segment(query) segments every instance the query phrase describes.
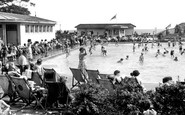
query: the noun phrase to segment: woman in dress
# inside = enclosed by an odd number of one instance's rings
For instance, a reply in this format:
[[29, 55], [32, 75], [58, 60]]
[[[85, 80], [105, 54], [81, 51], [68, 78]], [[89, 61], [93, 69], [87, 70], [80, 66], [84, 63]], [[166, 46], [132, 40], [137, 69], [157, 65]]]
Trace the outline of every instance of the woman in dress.
[[86, 76], [84, 77], [87, 77], [86, 69], [85, 58], [86, 54], [87, 56], [86, 49], [82, 47], [78, 50], [80, 51], [79, 56], [79, 63], [78, 68], [81, 69], [82, 73]]
[[32, 47], [30, 46], [32, 46], [32, 42], [30, 40], [28, 43], [28, 60], [31, 61], [32, 61], [33, 57], [32, 51]]

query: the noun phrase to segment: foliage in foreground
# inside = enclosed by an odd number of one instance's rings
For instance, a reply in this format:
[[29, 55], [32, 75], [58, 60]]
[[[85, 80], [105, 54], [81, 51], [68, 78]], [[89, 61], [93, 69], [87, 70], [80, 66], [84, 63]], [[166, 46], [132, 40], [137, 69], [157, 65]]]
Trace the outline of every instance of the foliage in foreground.
[[[76, 92], [75, 95], [75, 100], [71, 105], [71, 109], [74, 114], [79, 115], [85, 114], [92, 115], [142, 115], [143, 111], [147, 108], [145, 108], [146, 103], [151, 102], [153, 106], [153, 109], [157, 111], [158, 115], [185, 115], [185, 86], [184, 86], [180, 84], [176, 84], [169, 86], [163, 86], [156, 88], [156, 91], [152, 91], [144, 92], [137, 87], [137, 84], [133, 85], [128, 82], [123, 85], [117, 85], [114, 93], [110, 95], [107, 90], [96, 84], [85, 84], [81, 86], [80, 87], [80, 91]], [[136, 88], [132, 91], [131, 88]]]

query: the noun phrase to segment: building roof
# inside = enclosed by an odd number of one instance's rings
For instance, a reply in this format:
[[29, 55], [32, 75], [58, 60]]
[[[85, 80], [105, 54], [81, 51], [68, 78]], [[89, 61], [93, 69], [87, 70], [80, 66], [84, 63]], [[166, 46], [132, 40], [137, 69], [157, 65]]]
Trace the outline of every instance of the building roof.
[[80, 24], [75, 27], [75, 28], [80, 29], [96, 29], [94, 28], [98, 29], [113, 28], [131, 28], [136, 27], [136, 26], [130, 23], [115, 23], [107, 24], [109, 23], [105, 24]]
[[26, 23], [34, 23], [49, 24], [56, 24], [56, 22], [54, 21], [49, 20], [33, 16], [25, 15], [23, 15], [11, 13], [0, 12], [0, 22], [19, 22], [23, 23], [21, 22]]

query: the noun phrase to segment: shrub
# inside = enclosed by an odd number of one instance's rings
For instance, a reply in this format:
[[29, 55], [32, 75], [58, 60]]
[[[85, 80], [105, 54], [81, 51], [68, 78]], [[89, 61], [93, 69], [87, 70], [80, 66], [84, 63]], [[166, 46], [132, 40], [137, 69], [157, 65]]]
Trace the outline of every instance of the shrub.
[[99, 115], [100, 113], [100, 106], [102, 106], [104, 101], [106, 98], [108, 94], [108, 91], [100, 86], [100, 85], [95, 84], [91, 83], [87, 84], [84, 84], [80, 86], [80, 90], [75, 93], [75, 100], [71, 105], [72, 108], [71, 108], [73, 112], [77, 115]]
[[150, 96], [150, 100], [151, 100], [154, 106], [154, 108], [159, 114], [164, 115], [185, 115], [185, 86], [184, 86], [180, 84], [173, 84], [175, 85], [167, 86], [167, 85], [160, 87], [156, 88], [156, 91], [154, 92], [149, 92], [148, 95]]

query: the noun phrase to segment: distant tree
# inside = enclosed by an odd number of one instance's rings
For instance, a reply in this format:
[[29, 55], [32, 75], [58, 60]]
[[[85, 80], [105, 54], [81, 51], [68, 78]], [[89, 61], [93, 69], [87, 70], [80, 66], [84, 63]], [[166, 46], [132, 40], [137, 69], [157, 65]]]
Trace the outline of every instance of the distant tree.
[[[19, 0], [21, 1], [13, 0], [1, 0], [0, 3], [0, 11], [2, 12], [13, 13], [26, 15], [30, 15], [30, 10], [29, 12], [28, 8], [25, 7], [20, 5], [23, 1], [23, 3], [27, 3], [31, 0]], [[30, 3], [30, 5], [34, 6], [35, 4], [34, 3]], [[16, 2], [20, 4], [18, 5], [14, 4], [17, 3]]]
[[176, 25], [175, 28], [175, 33], [180, 36], [182, 35], [182, 30], [180, 26], [178, 25]]
[[135, 30], [134, 35], [134, 37], [138, 37], [138, 34]]
[[157, 36], [159, 40], [161, 40], [163, 36], [162, 32], [161, 34], [160, 32]]
[[166, 35], [170, 35], [168, 34], [170, 33], [168, 29], [166, 29]]

